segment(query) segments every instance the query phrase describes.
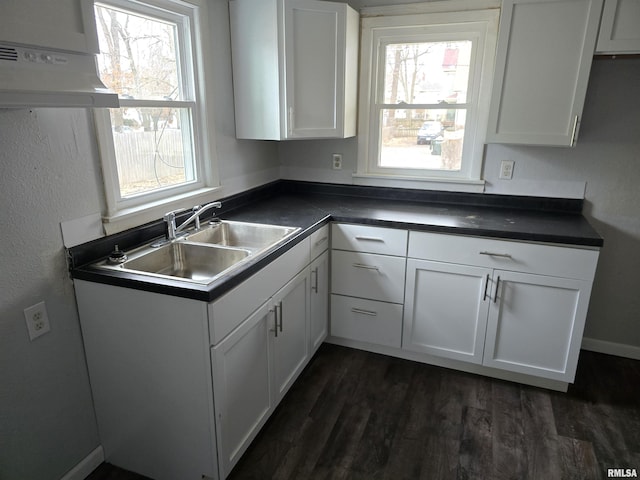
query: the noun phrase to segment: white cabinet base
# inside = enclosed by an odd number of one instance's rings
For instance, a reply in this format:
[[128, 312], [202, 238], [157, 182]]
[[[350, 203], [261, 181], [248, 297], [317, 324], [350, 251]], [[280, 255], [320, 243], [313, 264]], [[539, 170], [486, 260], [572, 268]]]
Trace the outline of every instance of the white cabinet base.
[[450, 359], [432, 355], [404, 350], [397, 348], [374, 344], [330, 335], [325, 341], [326, 343], [343, 346], [418, 362], [452, 369], [473, 374], [477, 374], [504, 380], [562, 392], [566, 392], [569, 386], [568, 382], [554, 380], [503, 370], [488, 367], [467, 362]]

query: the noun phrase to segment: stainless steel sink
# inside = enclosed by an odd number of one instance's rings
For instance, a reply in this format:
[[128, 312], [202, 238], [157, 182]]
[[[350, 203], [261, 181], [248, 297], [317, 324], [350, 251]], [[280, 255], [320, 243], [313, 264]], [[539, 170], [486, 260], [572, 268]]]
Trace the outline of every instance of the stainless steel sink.
[[127, 252], [128, 259], [121, 263], [110, 263], [107, 259], [97, 263], [97, 267], [105, 269], [160, 277], [177, 279], [204, 284], [208, 284], [247, 260], [276, 245], [297, 232], [300, 228], [242, 222], [222, 221], [189, 233], [183, 237], [160, 246], [146, 246]]
[[186, 236], [186, 241], [245, 248], [250, 249], [255, 252], [268, 248], [280, 242], [299, 230], [299, 228], [273, 225], [228, 221], [221, 221], [221, 222], [205, 227], [201, 230], [193, 233]]
[[118, 269], [124, 271], [169, 277], [175, 277], [199, 283], [208, 283], [245, 259], [251, 254], [245, 249], [198, 245], [180, 242], [174, 242], [156, 249], [146, 249], [138, 256], [134, 256], [129, 260], [117, 266], [103, 265], [107, 268]]

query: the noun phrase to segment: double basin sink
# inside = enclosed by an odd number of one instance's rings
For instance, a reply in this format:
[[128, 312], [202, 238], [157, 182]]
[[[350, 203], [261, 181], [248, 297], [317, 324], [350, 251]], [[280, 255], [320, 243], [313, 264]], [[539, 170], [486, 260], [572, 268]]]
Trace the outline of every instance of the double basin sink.
[[203, 284], [208, 284], [251, 259], [288, 239], [300, 230], [301, 228], [222, 220], [208, 225], [198, 230], [191, 231], [178, 239], [160, 246], [146, 246], [127, 252], [126, 260], [118, 262], [103, 260], [97, 264], [98, 268], [127, 272], [157, 277], [177, 279]]

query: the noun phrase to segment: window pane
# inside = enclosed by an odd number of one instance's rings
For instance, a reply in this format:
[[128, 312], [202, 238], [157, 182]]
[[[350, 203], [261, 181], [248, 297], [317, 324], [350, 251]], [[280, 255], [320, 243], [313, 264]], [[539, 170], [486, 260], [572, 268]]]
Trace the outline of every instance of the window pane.
[[463, 103], [467, 102], [467, 93], [472, 43], [471, 41], [454, 41], [448, 42], [399, 43], [385, 46], [385, 63], [384, 104], [420, 104]]
[[116, 159], [121, 196], [126, 197], [195, 181], [195, 174], [191, 127], [191, 112], [187, 108], [121, 108], [110, 110]]
[[106, 6], [97, 4], [95, 8], [101, 54], [98, 57], [100, 77], [107, 87], [118, 93], [121, 98], [150, 99], [174, 99], [183, 100], [184, 96], [179, 81], [179, 75], [177, 35], [177, 28], [175, 24]]
[[381, 113], [381, 130], [379, 167], [388, 168], [432, 169], [436, 170], [457, 171], [461, 168], [466, 113], [466, 109], [383, 109]]

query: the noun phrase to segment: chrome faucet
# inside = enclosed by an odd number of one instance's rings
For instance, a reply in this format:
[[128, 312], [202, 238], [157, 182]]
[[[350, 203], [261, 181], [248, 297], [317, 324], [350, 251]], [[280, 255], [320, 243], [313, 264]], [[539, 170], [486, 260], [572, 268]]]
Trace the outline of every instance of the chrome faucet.
[[180, 209], [169, 212], [162, 217], [166, 224], [167, 230], [167, 239], [171, 241], [176, 239], [178, 234], [187, 227], [190, 223], [195, 221], [196, 230], [200, 228], [200, 216], [212, 208], [221, 208], [221, 202], [212, 202], [202, 206], [197, 205], [192, 208], [193, 213], [177, 227], [176, 222], [176, 214], [183, 212], [187, 209]]

